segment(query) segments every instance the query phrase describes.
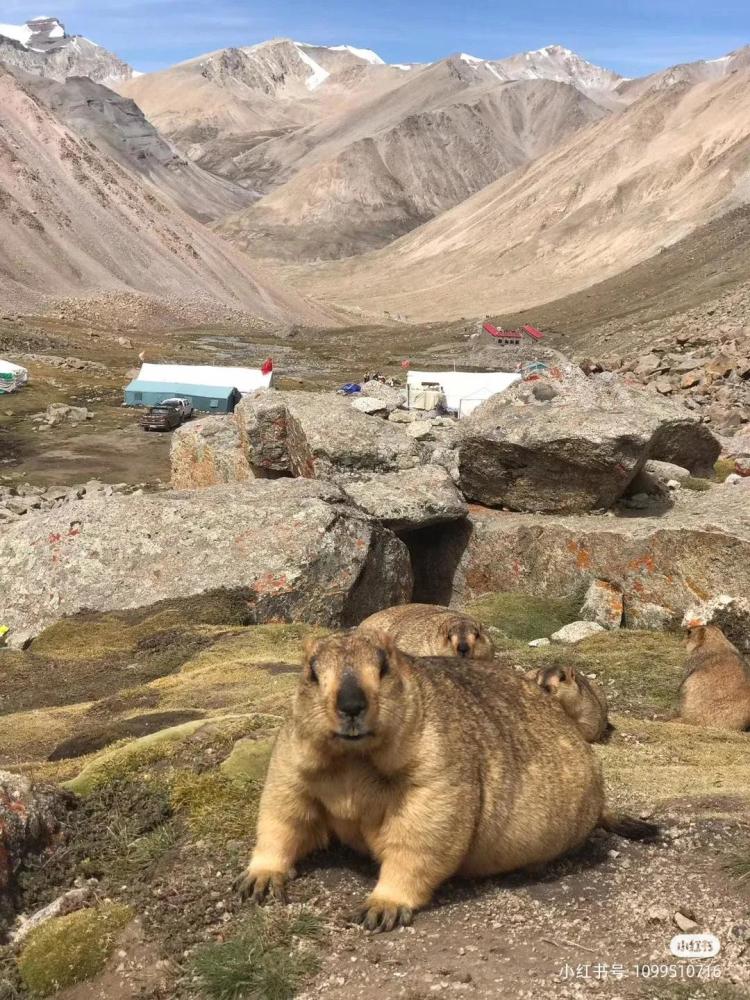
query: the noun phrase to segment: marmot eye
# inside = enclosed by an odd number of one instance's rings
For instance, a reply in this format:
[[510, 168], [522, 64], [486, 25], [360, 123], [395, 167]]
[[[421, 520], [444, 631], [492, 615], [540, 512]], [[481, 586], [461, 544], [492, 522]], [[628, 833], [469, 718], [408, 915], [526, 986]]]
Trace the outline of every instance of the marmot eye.
[[389, 667], [389, 663], [387, 655], [384, 650], [379, 650], [379, 674], [381, 679], [388, 673]]
[[313, 657], [309, 662], [309, 668], [310, 678], [312, 682], [317, 684], [319, 680], [317, 672], [317, 664], [318, 662], [316, 657]]

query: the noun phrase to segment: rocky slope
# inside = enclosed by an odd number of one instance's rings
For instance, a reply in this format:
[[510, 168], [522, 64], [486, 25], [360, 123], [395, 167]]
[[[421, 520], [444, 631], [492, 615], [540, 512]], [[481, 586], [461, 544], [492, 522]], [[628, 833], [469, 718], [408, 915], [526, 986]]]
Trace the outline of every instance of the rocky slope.
[[245, 259], [177, 209], [155, 195], [154, 190], [65, 126], [7, 70], [0, 69], [0, 210], [4, 234], [0, 251], [0, 291], [6, 308], [37, 309], [48, 299], [116, 291], [132, 291], [181, 303], [200, 300], [242, 308], [264, 319], [322, 318], [320, 313], [253, 270]]
[[750, 196], [746, 178], [750, 154], [748, 71], [738, 71], [718, 81], [649, 91], [625, 111], [586, 128], [545, 156], [486, 187], [481, 192], [380, 252], [362, 258], [309, 269], [299, 285], [338, 302], [353, 303], [371, 312], [390, 310], [420, 320], [485, 314], [547, 302], [620, 272], [689, 234], [695, 228], [746, 202]]
[[571, 85], [543, 80], [504, 82], [455, 58], [412, 74], [398, 89], [334, 119], [260, 145], [243, 158], [244, 168], [256, 177], [292, 178], [253, 206], [221, 225], [221, 231], [256, 254], [292, 259], [321, 259], [347, 256], [380, 247], [462, 201], [496, 179], [553, 148], [579, 128], [603, 117], [607, 112]]
[[203, 170], [183, 155], [155, 129], [135, 103], [86, 77], [70, 77], [64, 83], [15, 71], [26, 91], [34, 94], [70, 129], [94, 143], [98, 149], [128, 169], [137, 173], [173, 200], [186, 212], [204, 223], [237, 211], [251, 204], [256, 196], [237, 185]]
[[69, 76], [86, 76], [98, 82], [110, 83], [130, 79], [136, 75], [134, 69], [114, 54], [81, 35], [68, 35], [63, 24], [55, 17], [39, 17], [20, 25], [0, 24], [0, 62], [47, 78], [63, 81]]

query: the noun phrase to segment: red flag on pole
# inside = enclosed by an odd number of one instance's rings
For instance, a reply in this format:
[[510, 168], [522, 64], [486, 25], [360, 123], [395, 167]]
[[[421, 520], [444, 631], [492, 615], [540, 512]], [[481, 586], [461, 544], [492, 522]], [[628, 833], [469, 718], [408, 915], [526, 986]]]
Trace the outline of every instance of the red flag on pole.
[[267, 375], [271, 373], [273, 369], [273, 361], [270, 356], [263, 364], [261, 368], [262, 375]]
[[410, 368], [410, 359], [406, 359], [401, 362], [401, 366], [404, 370]]

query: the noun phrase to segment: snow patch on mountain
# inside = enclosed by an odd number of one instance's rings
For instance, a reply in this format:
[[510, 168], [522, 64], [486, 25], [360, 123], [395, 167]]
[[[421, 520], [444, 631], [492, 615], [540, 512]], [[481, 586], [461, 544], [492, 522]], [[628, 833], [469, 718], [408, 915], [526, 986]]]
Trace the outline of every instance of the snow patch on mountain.
[[331, 74], [321, 66], [304, 51], [302, 45], [298, 43], [295, 46], [301, 58], [313, 71], [311, 76], [307, 78], [306, 85], [310, 91], [317, 89]]
[[385, 65], [384, 60], [376, 53], [369, 49], [358, 48], [348, 45], [327, 46], [332, 51], [346, 51], [355, 56], [365, 61], [374, 65]]
[[15, 25], [0, 23], [0, 35], [18, 42], [26, 47], [32, 36], [32, 31], [27, 24], [23, 25]]

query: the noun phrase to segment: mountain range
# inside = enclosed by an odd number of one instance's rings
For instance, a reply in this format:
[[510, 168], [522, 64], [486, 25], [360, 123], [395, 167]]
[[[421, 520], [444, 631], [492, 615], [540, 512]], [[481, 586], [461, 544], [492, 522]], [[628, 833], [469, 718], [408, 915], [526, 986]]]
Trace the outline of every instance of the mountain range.
[[[36, 18], [19, 26], [0, 24], [0, 80], [10, 103], [0, 109], [1, 135], [11, 136], [0, 159], [0, 212], [11, 221], [11, 238], [1, 247], [0, 292], [12, 287], [14, 301], [40, 300], [30, 289], [35, 283], [59, 296], [124, 286], [146, 294], [203, 281], [202, 293], [255, 311], [266, 318], [333, 322], [340, 307], [372, 318], [395, 314], [417, 321], [491, 314], [531, 307], [609, 281], [746, 203], [750, 195], [750, 48], [629, 80], [556, 44], [493, 61], [462, 52], [431, 63], [389, 65], [372, 49], [280, 39], [213, 52], [144, 76], [101, 46], [68, 32], [57, 18]], [[110, 211], [123, 255], [84, 252], [84, 214], [55, 212], [68, 195], [89, 205], [105, 230]], [[22, 186], [14, 158], [23, 147], [30, 172], [38, 145], [57, 148], [53, 170]], [[97, 164], [93, 174], [118, 179], [118, 198], [108, 199], [108, 183], [95, 190], [83, 170], [69, 170], [64, 149], [72, 144]], [[152, 231], [121, 210], [132, 199], [151, 207]], [[156, 251], [160, 262], [157, 282], [137, 262]], [[78, 262], [53, 273], [50, 247]], [[6, 248], [26, 225], [32, 231], [15, 256]], [[245, 296], [237, 274], [253, 274]], [[165, 238], [158, 218], [178, 239]]]

